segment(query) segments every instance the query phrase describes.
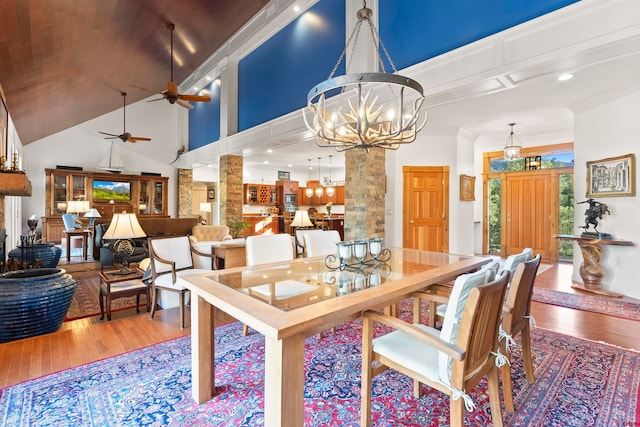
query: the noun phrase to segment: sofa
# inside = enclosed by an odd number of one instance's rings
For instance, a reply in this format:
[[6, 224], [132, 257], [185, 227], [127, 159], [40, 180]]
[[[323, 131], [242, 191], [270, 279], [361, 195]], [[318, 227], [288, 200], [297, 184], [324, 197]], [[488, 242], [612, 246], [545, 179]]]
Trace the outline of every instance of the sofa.
[[[189, 237], [194, 248], [201, 252], [209, 254], [212, 250], [212, 244], [219, 243], [226, 240], [232, 240], [232, 237], [229, 233], [229, 227], [222, 225], [196, 225], [191, 230]], [[211, 258], [193, 254], [193, 258], [194, 268], [205, 269], [213, 269]]]
[[[95, 228], [94, 251], [96, 247], [99, 252], [99, 260], [102, 268], [107, 267], [114, 266], [116, 262], [121, 262], [116, 257], [112, 249], [113, 245], [116, 240], [108, 239], [103, 239], [103, 236], [110, 224], [104, 223], [106, 224], [97, 224]], [[128, 262], [139, 262], [148, 256], [146, 238], [141, 239], [131, 239], [134, 243], [134, 253], [128, 258]]]

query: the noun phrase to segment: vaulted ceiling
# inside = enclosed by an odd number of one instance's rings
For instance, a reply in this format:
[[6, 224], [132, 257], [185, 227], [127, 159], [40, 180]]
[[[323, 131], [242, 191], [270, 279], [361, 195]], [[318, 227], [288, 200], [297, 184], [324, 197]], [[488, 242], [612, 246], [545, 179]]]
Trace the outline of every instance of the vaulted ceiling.
[[174, 81], [179, 83], [267, 4], [268, 0], [239, 1], [235, 0], [80, 0], [2, 0], [0, 11], [0, 84], [4, 92], [7, 106], [23, 145], [122, 107], [121, 91], [127, 91], [127, 104], [149, 97], [150, 93], [131, 87], [135, 85], [161, 92], [166, 89], [170, 76], [170, 34], [166, 23], [174, 23]]

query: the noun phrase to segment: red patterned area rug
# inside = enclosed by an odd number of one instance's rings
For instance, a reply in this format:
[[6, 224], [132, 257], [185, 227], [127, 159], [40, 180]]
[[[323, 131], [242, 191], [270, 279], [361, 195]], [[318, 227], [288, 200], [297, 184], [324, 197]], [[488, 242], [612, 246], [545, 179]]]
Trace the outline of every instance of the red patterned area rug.
[[[97, 271], [89, 271], [87, 272], [75, 272], [70, 274], [77, 280], [77, 286], [69, 309], [65, 317], [65, 321], [75, 320], [100, 315], [99, 288], [100, 278]], [[136, 296], [114, 299], [111, 304], [111, 311], [113, 312], [136, 307]], [[142, 294], [140, 302], [141, 311], [146, 305], [146, 296]]]
[[[0, 391], [0, 425], [19, 427], [37, 424], [41, 426], [137, 426], [141, 425], [202, 426], [259, 426], [264, 424], [264, 337], [256, 332], [243, 338], [239, 322], [216, 328], [215, 354], [217, 395], [210, 401], [199, 406], [191, 397], [190, 336], [180, 338], [6, 388]], [[638, 396], [640, 381], [640, 353], [535, 328], [532, 334], [536, 383], [531, 385], [526, 381], [520, 361], [519, 347], [515, 347], [512, 371], [516, 414], [504, 414], [505, 426], [579, 426], [584, 427], [639, 426]], [[320, 339], [312, 336], [306, 340], [304, 426], [309, 427], [359, 427], [361, 352], [361, 322], [355, 321], [337, 327], [337, 332]], [[411, 380], [389, 369], [373, 379], [373, 426], [433, 427], [449, 425], [448, 398], [429, 388], [421, 399], [413, 398]], [[469, 392], [477, 408], [465, 416], [465, 426], [489, 426], [491, 419], [485, 380]]]
[[636, 303], [622, 300], [617, 298], [576, 294], [541, 288], [534, 288], [532, 300], [538, 302], [564, 307], [580, 310], [594, 312], [631, 320], [640, 320], [640, 302]]

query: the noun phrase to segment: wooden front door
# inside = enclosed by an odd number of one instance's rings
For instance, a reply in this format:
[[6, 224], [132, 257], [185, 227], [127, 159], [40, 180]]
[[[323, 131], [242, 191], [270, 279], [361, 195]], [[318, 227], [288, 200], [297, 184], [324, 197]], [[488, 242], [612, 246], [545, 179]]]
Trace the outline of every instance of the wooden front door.
[[503, 237], [506, 244], [506, 256], [517, 253], [528, 247], [532, 248], [534, 254], [540, 253], [543, 259], [552, 259], [551, 244], [552, 229], [557, 229], [557, 215], [553, 215], [554, 204], [557, 212], [557, 203], [552, 202], [558, 198], [551, 195], [557, 193], [557, 188], [552, 188], [557, 185], [557, 180], [553, 180], [550, 172], [541, 172], [513, 173], [507, 174], [503, 208], [504, 216], [502, 223], [505, 224]]
[[418, 167], [404, 166], [403, 171], [403, 247], [407, 248], [440, 252], [448, 252], [448, 205], [449, 183], [449, 167]]

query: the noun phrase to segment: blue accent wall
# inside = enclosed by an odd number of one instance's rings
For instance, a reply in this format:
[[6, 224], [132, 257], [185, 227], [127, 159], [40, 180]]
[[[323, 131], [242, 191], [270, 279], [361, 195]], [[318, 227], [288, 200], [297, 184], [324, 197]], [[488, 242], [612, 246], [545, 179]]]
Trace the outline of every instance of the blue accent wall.
[[213, 81], [202, 90], [200, 94], [211, 96], [211, 101], [207, 103], [197, 102], [191, 104], [195, 107], [188, 113], [189, 141], [189, 151], [206, 145], [212, 142], [220, 139], [220, 86]]
[[[240, 61], [238, 71], [239, 75], [238, 100], [239, 105], [238, 122], [238, 130], [242, 131], [299, 109], [306, 105], [307, 93], [313, 86], [327, 79], [345, 44], [345, 0], [321, 0], [254, 51]], [[344, 60], [336, 75], [344, 74]]]
[[[243, 131], [304, 107], [309, 89], [327, 79], [346, 42], [345, 15], [345, 0], [321, 0], [240, 61], [238, 68], [238, 130]], [[402, 69], [574, 3], [580, 0], [379, 0], [379, 29], [380, 35], [398, 69]], [[207, 87], [211, 92], [212, 101], [208, 103], [194, 103], [195, 108], [189, 112], [189, 150], [220, 140], [220, 88], [214, 84]], [[344, 59], [335, 75], [345, 74]], [[387, 63], [387, 71], [391, 70]]]
[[379, 0], [379, 28], [380, 36], [398, 70], [402, 69], [530, 20], [579, 1], [580, 0]]

